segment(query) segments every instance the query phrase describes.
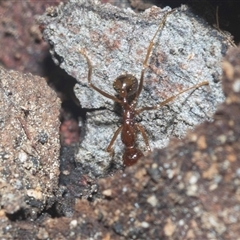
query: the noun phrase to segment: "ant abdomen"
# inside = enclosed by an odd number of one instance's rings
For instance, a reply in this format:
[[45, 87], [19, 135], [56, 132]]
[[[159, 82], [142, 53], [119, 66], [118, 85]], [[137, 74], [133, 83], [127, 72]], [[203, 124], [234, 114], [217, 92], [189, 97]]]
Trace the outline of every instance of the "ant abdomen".
[[123, 156], [123, 164], [126, 166], [130, 166], [135, 164], [140, 158], [144, 156], [142, 152], [138, 149], [134, 148], [126, 148], [124, 153]]

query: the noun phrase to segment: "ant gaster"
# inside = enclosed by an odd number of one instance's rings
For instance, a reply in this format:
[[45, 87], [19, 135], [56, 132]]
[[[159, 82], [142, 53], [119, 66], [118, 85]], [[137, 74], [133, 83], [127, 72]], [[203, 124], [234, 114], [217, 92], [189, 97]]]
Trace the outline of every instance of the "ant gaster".
[[161, 107], [167, 104], [172, 101], [178, 96], [187, 91], [198, 88], [204, 85], [210, 84], [206, 81], [205, 81], [181, 91], [177, 94], [154, 106], [139, 108], [141, 109], [136, 109], [138, 98], [141, 93], [143, 87], [144, 75], [145, 71], [148, 66], [148, 62], [154, 43], [157, 34], [164, 25], [166, 21], [167, 16], [175, 10], [173, 10], [167, 13], [166, 13], [163, 19], [149, 44], [143, 65], [139, 85], [137, 78], [131, 74], [127, 73], [121, 75], [114, 80], [113, 86], [118, 95], [113, 96], [105, 92], [94, 85], [91, 81], [92, 69], [92, 65], [89, 58], [83, 49], [79, 52], [86, 58], [88, 66], [88, 80], [89, 86], [102, 95], [107, 98], [111, 99], [121, 105], [122, 109], [122, 125], [117, 129], [108, 146], [107, 149], [108, 152], [113, 152], [112, 147], [116, 139], [121, 131], [121, 138], [122, 142], [125, 146], [125, 151], [123, 155], [123, 162], [125, 166], [130, 166], [137, 162], [143, 155], [142, 151], [136, 147], [136, 132], [140, 131], [143, 137], [145, 143], [147, 147], [148, 151], [151, 151], [147, 135], [144, 129], [140, 124], [135, 122], [135, 117], [142, 112], [146, 110], [153, 110]]

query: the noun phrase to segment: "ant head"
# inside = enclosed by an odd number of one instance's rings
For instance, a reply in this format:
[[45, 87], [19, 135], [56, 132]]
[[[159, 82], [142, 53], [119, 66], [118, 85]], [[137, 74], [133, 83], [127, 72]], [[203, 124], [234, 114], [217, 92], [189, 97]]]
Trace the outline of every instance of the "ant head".
[[133, 75], [129, 74], [123, 74], [116, 78], [113, 84], [113, 86], [115, 90], [119, 95], [119, 96], [123, 97], [127, 97], [132, 95], [135, 94], [138, 88], [138, 80]]

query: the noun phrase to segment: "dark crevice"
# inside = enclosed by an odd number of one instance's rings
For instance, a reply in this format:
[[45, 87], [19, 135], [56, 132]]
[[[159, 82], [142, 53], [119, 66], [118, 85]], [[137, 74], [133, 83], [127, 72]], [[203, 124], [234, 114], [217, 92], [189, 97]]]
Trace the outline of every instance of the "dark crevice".
[[22, 220], [20, 221], [27, 220], [27, 218], [25, 210], [22, 208], [20, 209], [14, 213], [12, 214], [6, 213], [6, 215], [9, 220], [14, 222], [17, 221]]
[[[161, 7], [168, 6], [172, 8], [180, 7], [182, 4], [190, 6], [196, 15], [198, 15], [206, 20], [211, 26], [216, 26], [217, 22], [216, 17], [218, 14], [219, 26], [221, 30], [230, 32], [234, 37], [235, 42], [239, 44], [240, 38], [240, 33], [237, 26], [239, 26], [240, 22], [239, 14], [239, 2], [235, 1], [229, 1], [207, 0], [202, 1], [196, 0], [186, 0], [182, 1], [172, 0], [154, 0], [154, 4]], [[216, 12], [218, 7], [218, 13]]]
[[41, 214], [42, 216], [42, 214], [46, 214], [47, 212], [48, 216], [49, 214], [51, 218], [58, 218], [63, 216], [64, 215], [60, 212], [59, 211], [57, 207], [58, 205], [58, 201], [57, 201], [49, 208], [44, 210]]

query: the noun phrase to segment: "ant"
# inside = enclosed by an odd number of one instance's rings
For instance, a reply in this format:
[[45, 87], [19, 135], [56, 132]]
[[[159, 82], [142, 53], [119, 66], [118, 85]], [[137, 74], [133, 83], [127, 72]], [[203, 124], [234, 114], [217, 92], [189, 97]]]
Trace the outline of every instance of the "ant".
[[144, 129], [140, 124], [135, 122], [135, 117], [139, 114], [146, 110], [148, 111], [156, 109], [166, 105], [177, 97], [183, 93], [188, 91], [192, 89], [196, 89], [202, 86], [210, 84], [206, 81], [200, 83], [181, 91], [177, 94], [154, 106], [148, 106], [138, 109], [136, 109], [138, 98], [143, 88], [144, 75], [145, 71], [148, 67], [148, 61], [154, 45], [154, 41], [157, 35], [160, 30], [165, 24], [168, 15], [174, 11], [175, 9], [167, 13], [166, 13], [158, 27], [158, 28], [149, 44], [141, 73], [140, 82], [139, 84], [136, 77], [131, 74], [127, 73], [121, 75], [116, 78], [113, 83], [113, 87], [117, 93], [117, 95], [113, 96], [105, 92], [97, 87], [91, 82], [92, 70], [92, 65], [88, 56], [83, 49], [79, 49], [80, 53], [85, 57], [88, 65], [88, 82], [89, 86], [102, 95], [107, 98], [111, 99], [115, 102], [121, 105], [122, 109], [122, 125], [117, 129], [112, 138], [106, 150], [113, 153], [112, 147], [116, 139], [121, 131], [121, 138], [122, 142], [125, 146], [125, 151], [123, 155], [123, 162], [125, 166], [130, 166], [136, 163], [138, 159], [144, 156], [141, 150], [136, 147], [136, 135], [137, 131], [140, 131], [143, 137], [146, 146], [148, 151], [151, 150], [148, 139], [147, 135]]

